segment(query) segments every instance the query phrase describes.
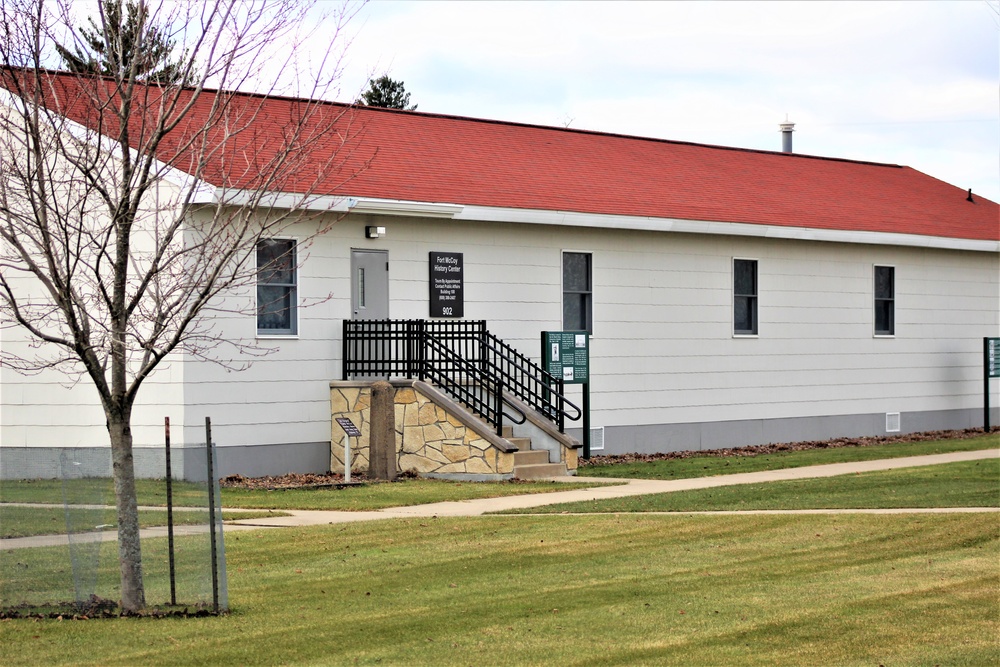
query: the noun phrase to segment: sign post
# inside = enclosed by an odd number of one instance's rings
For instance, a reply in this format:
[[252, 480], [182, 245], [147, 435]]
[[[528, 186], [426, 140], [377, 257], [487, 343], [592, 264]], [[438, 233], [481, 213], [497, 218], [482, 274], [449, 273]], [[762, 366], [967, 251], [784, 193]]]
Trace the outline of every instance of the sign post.
[[351, 465], [350, 442], [350, 437], [360, 438], [362, 434], [356, 425], [347, 417], [338, 417], [334, 420], [341, 426], [345, 433], [344, 458], [344, 467], [345, 465], [344, 479], [345, 483], [351, 483]]
[[990, 379], [1000, 377], [1000, 338], [992, 338], [986, 337], [984, 340], [984, 432], [988, 433], [991, 431], [990, 418]]
[[541, 337], [543, 366], [550, 375], [562, 379], [565, 384], [582, 384], [583, 396], [583, 456], [585, 460], [590, 458], [590, 403], [589, 380], [589, 333], [585, 331], [543, 331]]

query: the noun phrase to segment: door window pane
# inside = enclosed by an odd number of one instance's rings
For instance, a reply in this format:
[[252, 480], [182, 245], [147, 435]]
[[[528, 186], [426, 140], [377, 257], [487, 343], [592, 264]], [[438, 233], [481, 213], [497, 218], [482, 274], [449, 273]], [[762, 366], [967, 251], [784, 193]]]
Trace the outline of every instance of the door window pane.
[[358, 291], [357, 296], [357, 304], [359, 308], [366, 308], [366, 303], [365, 296], [366, 292], [365, 287], [365, 267], [358, 267], [357, 288]]

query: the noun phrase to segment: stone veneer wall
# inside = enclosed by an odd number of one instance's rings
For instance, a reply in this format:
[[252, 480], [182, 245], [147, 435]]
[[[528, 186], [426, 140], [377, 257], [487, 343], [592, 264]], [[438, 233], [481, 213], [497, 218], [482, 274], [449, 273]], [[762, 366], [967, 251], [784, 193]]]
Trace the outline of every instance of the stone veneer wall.
[[[410, 471], [429, 476], [445, 475], [475, 479], [504, 479], [512, 476], [514, 464], [513, 453], [501, 451], [471, 428], [411, 386], [396, 386], [394, 399], [397, 454], [397, 469], [401, 472]], [[369, 463], [370, 405], [370, 388], [365, 382], [352, 385], [331, 387], [331, 472], [344, 471], [344, 433], [333, 418], [348, 417], [362, 431], [362, 437], [351, 439], [351, 471], [367, 472]]]
[[562, 447], [561, 451], [562, 451], [563, 460], [567, 467], [567, 471], [574, 475], [579, 466], [579, 460], [580, 450], [574, 447]]

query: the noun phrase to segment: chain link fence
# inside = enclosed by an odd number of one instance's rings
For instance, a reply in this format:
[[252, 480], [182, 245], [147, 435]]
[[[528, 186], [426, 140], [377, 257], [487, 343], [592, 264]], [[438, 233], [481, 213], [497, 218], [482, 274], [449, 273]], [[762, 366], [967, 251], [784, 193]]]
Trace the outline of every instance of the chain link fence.
[[[114, 483], [110, 448], [0, 448], [0, 471], [17, 470], [24, 478], [12, 479], [0, 473], [0, 616], [115, 615], [120, 613], [120, 582]], [[139, 508], [143, 579], [148, 613], [218, 613], [228, 608], [222, 516], [217, 482], [191, 482], [171, 479], [166, 469], [160, 479], [136, 479]], [[203, 448], [206, 462], [213, 464], [215, 446]], [[170, 460], [168, 431], [166, 465]], [[209, 467], [206, 480], [215, 478]]]

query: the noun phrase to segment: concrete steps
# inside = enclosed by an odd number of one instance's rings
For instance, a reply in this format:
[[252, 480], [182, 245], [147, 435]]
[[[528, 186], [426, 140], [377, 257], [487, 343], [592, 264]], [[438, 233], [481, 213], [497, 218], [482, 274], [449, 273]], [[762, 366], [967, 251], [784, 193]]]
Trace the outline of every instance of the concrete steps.
[[549, 464], [549, 455], [547, 451], [543, 450], [520, 450], [514, 453], [515, 466], [521, 466], [545, 464]]
[[514, 460], [513, 477], [522, 480], [542, 479], [567, 475], [568, 473], [565, 463], [550, 463], [548, 450], [531, 450], [531, 438], [513, 436], [511, 427], [504, 427], [504, 436], [508, 441], [517, 446], [519, 451], [514, 453]]
[[568, 474], [567, 468], [564, 463], [546, 463], [544, 464], [533, 464], [521, 466], [515, 465], [513, 472], [513, 477], [522, 480], [545, 479], [560, 476], [564, 476]]

